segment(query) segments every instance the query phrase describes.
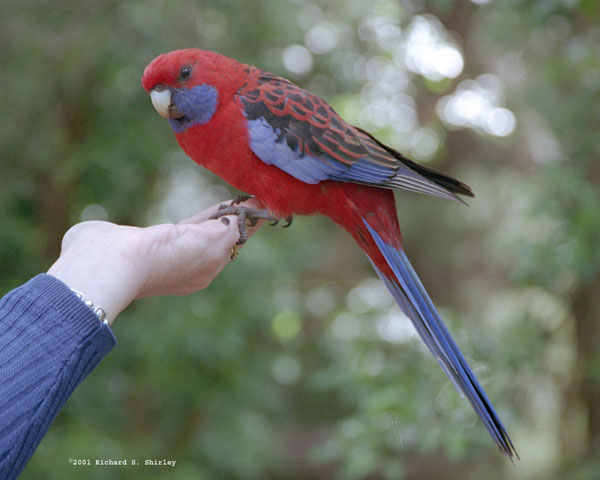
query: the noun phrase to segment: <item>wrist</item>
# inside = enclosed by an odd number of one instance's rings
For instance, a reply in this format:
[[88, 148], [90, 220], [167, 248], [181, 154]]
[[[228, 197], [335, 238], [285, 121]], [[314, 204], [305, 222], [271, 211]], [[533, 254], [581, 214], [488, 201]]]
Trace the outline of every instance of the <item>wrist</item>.
[[127, 282], [112, 270], [98, 263], [86, 261], [80, 258], [71, 260], [61, 257], [50, 267], [47, 273], [53, 276], [67, 285], [70, 289], [83, 295], [83, 301], [96, 307], [102, 308], [106, 314], [104, 319], [111, 325], [119, 313], [127, 307], [133, 300], [133, 294], [126, 289]]
[[105, 309], [99, 305], [95, 305], [91, 300], [86, 299], [85, 295], [81, 292], [77, 290], [71, 289], [71, 290], [82, 302], [88, 306], [101, 322], [109, 326], [111, 326], [114, 320], [114, 317], [109, 317]]

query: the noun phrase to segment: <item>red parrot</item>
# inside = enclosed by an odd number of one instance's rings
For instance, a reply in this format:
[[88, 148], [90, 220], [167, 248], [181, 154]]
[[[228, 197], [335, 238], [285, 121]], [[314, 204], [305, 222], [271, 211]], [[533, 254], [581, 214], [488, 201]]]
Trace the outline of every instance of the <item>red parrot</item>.
[[327, 216], [347, 231], [367, 255], [377, 273], [457, 389], [466, 396], [500, 450], [511, 458], [517, 453], [495, 410], [445, 325], [403, 250], [393, 189], [403, 189], [459, 201], [458, 195], [474, 196], [468, 186], [441, 172], [415, 163], [362, 130], [347, 123], [322, 99], [283, 78], [216, 53], [197, 49], [185, 49], [160, 55], [147, 66], [143, 74], [142, 83], [158, 113], [167, 118], [181, 147], [194, 161], [210, 170], [238, 189], [256, 197], [275, 218], [288, 218], [295, 214], [303, 215], [320, 214]]

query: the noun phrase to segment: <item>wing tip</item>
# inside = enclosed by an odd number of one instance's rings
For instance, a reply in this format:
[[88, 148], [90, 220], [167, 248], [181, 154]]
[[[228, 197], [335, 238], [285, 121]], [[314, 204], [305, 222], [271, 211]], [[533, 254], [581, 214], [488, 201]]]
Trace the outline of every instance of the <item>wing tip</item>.
[[437, 195], [429, 193], [431, 195], [451, 199], [450, 194], [454, 195], [455, 199], [466, 205], [468, 205], [456, 195], [461, 195], [473, 198], [475, 195], [470, 186], [445, 173], [430, 166], [420, 164], [410, 159], [401, 153], [385, 144], [380, 141], [371, 134], [363, 129], [355, 126], [354, 128], [369, 139], [375, 143], [397, 161], [402, 163], [425, 179], [439, 187], [450, 195], [441, 195]]

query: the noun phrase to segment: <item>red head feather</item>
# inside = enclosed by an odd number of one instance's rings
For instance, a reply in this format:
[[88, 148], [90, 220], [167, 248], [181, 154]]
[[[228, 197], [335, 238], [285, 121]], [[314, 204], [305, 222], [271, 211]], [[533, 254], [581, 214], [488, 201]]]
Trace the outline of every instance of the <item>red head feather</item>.
[[[222, 96], [228, 91], [238, 90], [245, 77], [244, 65], [235, 60], [216, 53], [198, 49], [182, 49], [163, 54], [154, 59], [146, 68], [142, 77], [142, 86], [148, 93], [158, 85], [179, 88], [185, 87], [190, 88], [204, 84], [214, 86]], [[184, 67], [190, 67], [190, 74], [188, 78], [182, 78], [181, 74]]]

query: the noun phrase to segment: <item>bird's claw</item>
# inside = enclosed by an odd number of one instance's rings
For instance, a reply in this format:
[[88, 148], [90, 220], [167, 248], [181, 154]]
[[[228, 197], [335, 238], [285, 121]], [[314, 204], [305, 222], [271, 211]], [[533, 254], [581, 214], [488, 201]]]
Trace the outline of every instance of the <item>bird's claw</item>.
[[[292, 224], [293, 220], [293, 216], [288, 216], [290, 217], [285, 218], [286, 223], [281, 227], [283, 228], [287, 228]], [[271, 226], [277, 226], [282, 219], [281, 218], [277, 218], [277, 219], [269, 224]]]
[[[279, 222], [280, 218], [276, 217], [273, 213], [265, 209], [260, 209], [238, 205], [239, 203], [249, 199], [244, 196], [238, 196], [229, 204], [221, 204], [217, 212], [210, 217], [210, 219], [217, 219], [229, 215], [234, 215], [238, 217], [239, 221], [239, 227], [240, 237], [236, 245], [242, 245], [247, 241], [248, 237], [247, 226], [254, 226], [261, 220], [272, 222], [271, 225], [275, 225]], [[286, 218], [287, 223], [283, 226], [288, 228], [292, 221], [292, 217]], [[236, 254], [237, 257], [237, 249]]]
[[231, 260], [235, 260], [238, 256], [239, 254], [240, 244], [239, 246], [236, 242], [232, 248], [230, 252], [230, 258]]
[[233, 206], [240, 204], [255, 197], [253, 196], [255, 195], [243, 194], [239, 194], [232, 200], [230, 205]]

